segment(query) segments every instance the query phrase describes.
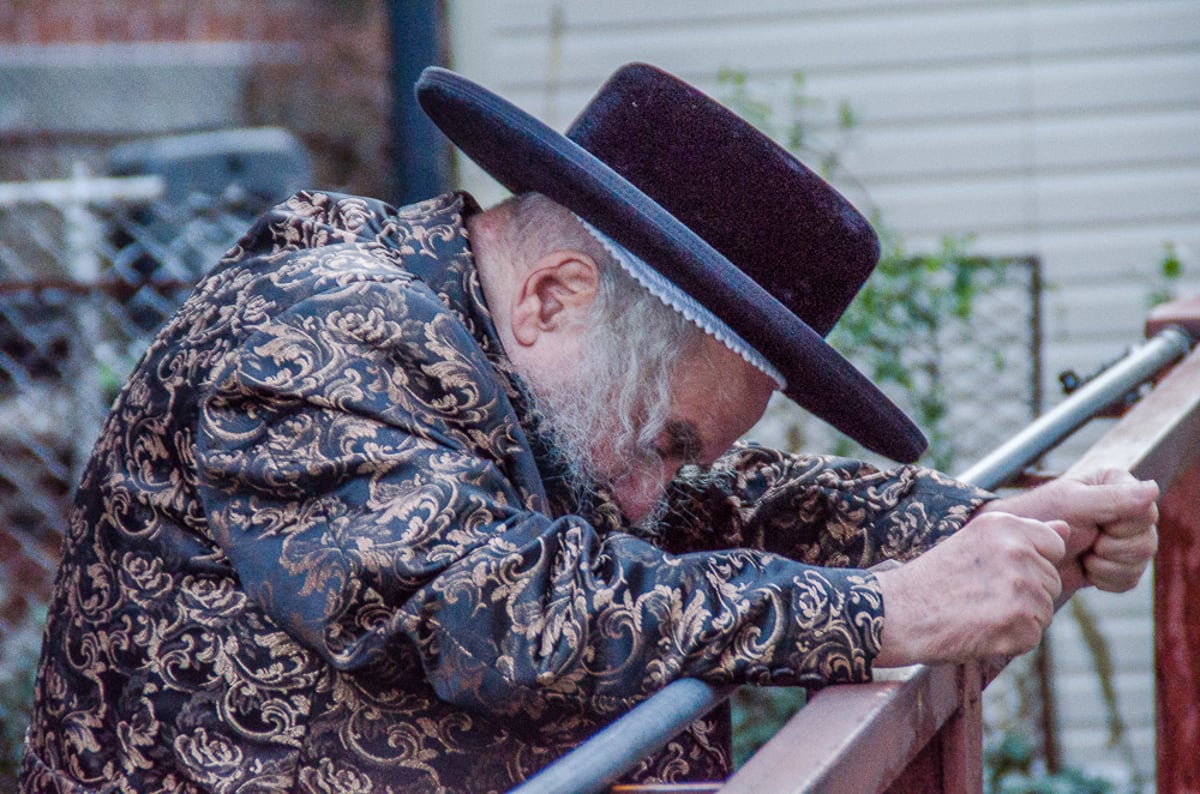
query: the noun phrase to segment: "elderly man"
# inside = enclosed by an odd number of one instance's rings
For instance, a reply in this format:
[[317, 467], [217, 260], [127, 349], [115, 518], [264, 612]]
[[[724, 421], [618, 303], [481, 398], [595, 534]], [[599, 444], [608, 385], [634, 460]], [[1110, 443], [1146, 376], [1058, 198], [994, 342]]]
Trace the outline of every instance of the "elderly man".
[[[664, 73], [638, 64], [619, 71], [564, 137], [452, 72], [429, 71], [418, 88], [427, 111], [461, 147], [515, 191], [516, 197], [483, 213], [466, 194], [450, 194], [399, 210], [373, 200], [311, 192], [296, 195], [263, 218], [203, 282], [158, 336], [117, 400], [80, 485], [52, 605], [23, 769], [23, 791], [503, 791], [526, 777], [674, 678], [811, 686], [868, 680], [874, 666], [1023, 652], [1036, 644], [1058, 598], [1088, 583], [1118, 591], [1135, 584], [1153, 551], [1156, 487], [1110, 471], [1003, 500], [910, 464], [883, 472], [856, 461], [797, 455], [736, 443], [778, 389], [879, 452], [909, 462], [922, 452], [921, 433], [822, 339], [874, 266], [878, 247], [868, 224], [828, 185], [708, 98]], [[637, 780], [719, 779], [729, 768], [726, 715], [716, 713], [694, 725], [633, 774]], [[867, 570], [886, 559], [906, 563], [877, 573]]]

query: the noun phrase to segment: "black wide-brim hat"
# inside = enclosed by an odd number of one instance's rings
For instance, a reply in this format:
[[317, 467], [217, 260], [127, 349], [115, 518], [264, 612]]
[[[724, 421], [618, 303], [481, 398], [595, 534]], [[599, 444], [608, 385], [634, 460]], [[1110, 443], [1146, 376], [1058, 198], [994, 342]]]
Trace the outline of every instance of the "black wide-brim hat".
[[424, 71], [415, 89], [425, 112], [462, 151], [513, 193], [538, 192], [566, 207], [650, 266], [749, 344], [783, 376], [785, 395], [871, 450], [902, 462], [916, 461], [927, 445], [923, 434], [896, 405], [824, 339], [878, 263], [879, 241], [868, 221], [830, 185], [762, 133], [700, 91], [655, 67], [634, 63], [618, 69], [563, 135], [485, 88], [453, 72], [432, 66]]

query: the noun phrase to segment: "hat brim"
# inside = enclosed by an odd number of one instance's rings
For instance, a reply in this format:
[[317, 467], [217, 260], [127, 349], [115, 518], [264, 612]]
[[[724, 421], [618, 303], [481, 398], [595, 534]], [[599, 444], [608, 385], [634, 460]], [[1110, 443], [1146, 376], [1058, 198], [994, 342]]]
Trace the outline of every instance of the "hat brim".
[[900, 462], [917, 460], [928, 445], [923, 434], [892, 401], [818, 333], [679, 220], [625, 178], [581, 146], [493, 92], [449, 70], [429, 66], [416, 84], [417, 99], [426, 113], [457, 147], [512, 193], [539, 192], [571, 210], [653, 267], [689, 294], [699, 297], [711, 312], [746, 337], [773, 340], [772, 348], [758, 351], [784, 374], [788, 384], [783, 392], [798, 404], [871, 450]]

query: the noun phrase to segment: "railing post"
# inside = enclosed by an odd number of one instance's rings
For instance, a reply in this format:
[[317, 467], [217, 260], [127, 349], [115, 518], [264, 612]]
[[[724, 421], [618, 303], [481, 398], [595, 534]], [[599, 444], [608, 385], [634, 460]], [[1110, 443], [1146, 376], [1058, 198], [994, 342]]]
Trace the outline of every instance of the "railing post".
[[888, 794], [908, 794], [912, 792], [947, 794], [980, 794], [983, 789], [983, 762], [982, 757], [983, 735], [982, 695], [985, 675], [979, 662], [973, 661], [957, 666], [957, 686], [959, 706], [903, 771], [887, 788]]
[[[94, 345], [102, 343], [103, 337], [99, 296], [92, 294], [79, 301], [74, 310], [74, 320], [80, 340], [88, 343], [71, 345], [72, 385], [80, 394], [97, 395], [96, 399], [79, 402], [80, 411], [74, 418], [76, 425], [74, 434], [76, 469], [73, 473], [76, 477], [82, 473], [82, 467], [87, 460], [97, 430], [104, 420], [105, 407], [100, 396], [105, 393], [101, 381], [102, 372], [95, 359]], [[96, 284], [101, 273], [101, 260], [98, 252], [103, 240], [102, 226], [89, 201], [89, 181], [91, 177], [84, 164], [77, 162], [73, 168], [69, 194], [59, 208], [62, 213], [67, 254], [68, 275], [79, 284]]]
[[983, 785], [983, 718], [982, 707], [983, 675], [979, 661], [972, 661], [959, 666], [961, 706], [942, 729], [942, 762], [943, 790], [948, 794], [979, 794]]
[[1200, 791], [1200, 510], [1200, 465], [1195, 465], [1174, 483], [1160, 501], [1160, 546], [1155, 563], [1154, 600], [1156, 694], [1157, 706], [1157, 790], [1161, 792]]
[[[1193, 458], [1190, 466], [1175, 478], [1160, 499], [1160, 544], [1154, 566], [1154, 604], [1156, 703], [1156, 764], [1157, 792], [1200, 791], [1200, 614], [1200, 498], [1200, 459]], [[1200, 297], [1163, 305], [1152, 311], [1147, 321], [1147, 333], [1153, 333], [1167, 324], [1179, 325], [1200, 336]]]

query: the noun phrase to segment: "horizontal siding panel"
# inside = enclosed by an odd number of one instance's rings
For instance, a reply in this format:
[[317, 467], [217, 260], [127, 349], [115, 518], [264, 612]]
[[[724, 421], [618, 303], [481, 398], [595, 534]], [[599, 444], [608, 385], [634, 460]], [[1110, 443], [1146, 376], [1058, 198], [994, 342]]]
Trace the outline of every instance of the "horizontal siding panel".
[[[950, 229], [939, 229], [924, 233], [905, 233], [904, 237], [906, 250], [913, 252], [926, 252], [939, 250], [945, 237], [960, 239], [968, 253], [984, 256], [1009, 257], [1019, 257], [1040, 255], [1039, 236], [1034, 229], [1024, 229], [997, 231], [982, 234]], [[887, 225], [892, 226], [891, 219], [885, 215], [884, 220]]]
[[[1194, 259], [1200, 252], [1200, 217], [1176, 221], [1157, 220], [1132, 227], [1112, 227], [1080, 229], [1042, 229], [1035, 232], [1021, 230], [1011, 233], [995, 233], [978, 237], [968, 248], [974, 252], [1003, 256], [1036, 254], [1042, 259], [1044, 276], [1049, 283], [1060, 288], [1093, 281], [1097, 277], [1108, 278], [1155, 272], [1166, 242], [1179, 242], [1185, 256], [1191, 255], [1195, 271], [1185, 270], [1184, 281], [1200, 275], [1200, 262]], [[930, 250], [936, 246], [938, 239], [909, 236], [909, 247], [913, 250]]]
[[[1078, 676], [1064, 675], [1057, 684], [1056, 691], [1060, 720], [1083, 725], [1105, 725], [1107, 711], [1099, 685], [1089, 669]], [[1141, 670], [1115, 676], [1115, 680], [1119, 689], [1118, 704], [1124, 719], [1133, 722], [1152, 723], [1155, 711], [1152, 679]], [[1054, 659], [1057, 665], [1057, 653]]]
[[[1035, 86], [1035, 101], [1050, 105], [1101, 88], [1119, 93], [1130, 86], [1156, 88], [1138, 101], [1178, 101], [1182, 87], [1167, 85], [1172, 74], [1197, 74], [1194, 61], [1200, 54], [1200, 23], [1148, 23], [1144, 27], [1162, 32], [1161, 38], [1103, 50], [1060, 62], [1079, 28], [1070, 24], [1042, 37], [1058, 42], [1059, 47], [1031, 48], [1029, 22], [1021, 7], [923, 15], [915, 22], [891, 15], [788, 23], [777, 20], [757, 27], [752, 17], [735, 26], [723, 25], [697, 29], [660, 25], [622, 30], [618, 36], [605, 29], [567, 27], [557, 50], [569, 54], [554, 77], [568, 86], [593, 86], [621, 62], [648, 59], [693, 80], [705, 81], [723, 66], [741, 68], [762, 77], [802, 70], [815, 78], [826, 73], [864, 75], [877, 79], [901, 72], [954, 71], [1008, 63], [1026, 69], [1032, 57], [1050, 59], [1039, 67], [1049, 71]], [[531, 83], [543, 81], [553, 59], [551, 41], [541, 34], [499, 40], [488, 70]], [[1085, 8], [1074, 12], [1092, 28], [1100, 25]], [[1162, 62], [1142, 77], [1137, 72], [1147, 60]]]
[[868, 134], [857, 133], [841, 158], [845, 172], [870, 184], [903, 183], [934, 178], [990, 177], [1008, 173], [1026, 174], [1034, 159], [1027, 133], [1027, 123], [1015, 120], [1000, 123], [948, 124], [918, 129], [912, 128], [882, 130]]
[[[1173, 166], [1194, 167], [1200, 164], [1200, 103], [1170, 110], [1054, 119], [1037, 123], [1033, 127], [1035, 165], [1040, 172], [1067, 169], [1098, 168], [1128, 170], [1143, 167]], [[1200, 68], [1193, 78], [1200, 83]]]
[[[1109, 745], [1107, 729], [1102, 726], [1080, 726], [1062, 734], [1059, 744], [1063, 766], [1084, 770], [1091, 776], [1100, 775], [1117, 784], [1116, 792], [1154, 792], [1152, 784], [1154, 777], [1155, 752], [1153, 726], [1135, 725], [1126, 725], [1125, 734], [1129, 750], [1113, 748]], [[1132, 756], [1131, 761], [1137, 766], [1139, 782], [1135, 784], [1126, 763], [1126, 752]]]
[[[1013, 3], [834, 3], [808, 4], [755, 2], [752, 7], [721, 2], [654, 2], [622, 0], [600, 4], [592, 2], [563, 3], [556, 19], [553, 2], [524, 3], [503, 9], [500, 32], [510, 38], [549, 41], [553, 24], [558, 24], [564, 52], [588, 47], [588, 40], [604, 40], [610, 50], [625, 51], [634, 59], [646, 51], [671, 52], [669, 60], [689, 70], [710, 62], [706, 56], [745, 53], [747, 67], [755, 70], [795, 68], [796, 53], [803, 53], [809, 68], [893, 68], [932, 63], [960, 62], [1014, 55], [1053, 56], [1141, 52], [1191, 46], [1200, 42], [1200, 12], [1191, 0], [1129, 3], [1109, 2], [1041, 4]], [[570, 80], [588, 74], [588, 61], [573, 59], [566, 75]], [[693, 41], [690, 48], [675, 42]]]
[[1039, 55], [1070, 55], [1138, 51], [1144, 52], [1176, 47], [1193, 47], [1200, 44], [1200, 4], [1192, 0], [1172, 0], [1161, 2], [1149, 0], [1110, 0], [1106, 2], [1060, 3], [1035, 2], [1030, 4], [1030, 51]]
[[1147, 283], [1139, 290], [1139, 285], [1118, 283], [1088, 287], [1079, 286], [1072, 289], [1069, 296], [1054, 296], [1048, 301], [1046, 321], [1047, 329], [1054, 336], [1064, 335], [1092, 339], [1094, 343], [1106, 340], [1117, 347], [1112, 355], [1121, 350], [1120, 343], [1131, 344], [1140, 338], [1152, 285]]
[[[1113, 249], [1095, 248], [1074, 252], [1069, 255], [1054, 255], [1048, 246], [1042, 249], [1043, 256], [1054, 265], [1052, 271], [1046, 274], [1050, 286], [1058, 290], [1068, 290], [1074, 297], [1074, 288], [1089, 285], [1100, 279], [1122, 283], [1143, 283], [1152, 282], [1156, 288], [1161, 279], [1160, 266], [1164, 250], [1162, 241], [1176, 238], [1159, 238], [1144, 245], [1123, 244]], [[1178, 287], [1189, 286], [1186, 279]], [[1200, 230], [1196, 230], [1193, 236], [1200, 236]]]
[[[807, 118], [816, 130], [827, 129], [840, 103], [846, 101], [858, 117], [857, 139], [869, 140], [882, 130], [918, 132], [964, 122], [964, 138], [990, 123], [1031, 126], [1035, 156], [1050, 157], [1070, 150], [1072, 128], [1078, 124], [1085, 137], [1111, 122], [1135, 137], [1139, 128], [1137, 112], [1148, 114], [1142, 128], [1162, 122], [1153, 139], [1135, 148], [1157, 158], [1174, 150], [1179, 157], [1194, 156], [1199, 136], [1190, 133], [1200, 102], [1200, 50], [1193, 52], [1148, 57], [1049, 64], [1039, 67], [1031, 79], [1026, 63], [1015, 56], [1006, 62], [970, 64], [947, 72], [940, 69], [914, 69], [888, 75], [852, 74], [821, 75], [805, 56], [787, 71], [803, 70], [808, 77], [807, 95], [824, 105]], [[577, 81], [562, 76], [547, 88], [544, 70], [527, 69], [525, 80], [482, 82], [561, 130], [592, 96], [603, 80], [621, 64], [647, 55], [614, 56], [605, 49], [603, 57]], [[754, 67], [736, 59], [707, 58], [694, 70], [684, 70], [672, 58], [650, 57], [653, 62], [686, 77], [720, 100], [727, 101], [730, 93], [715, 80], [722, 66], [752, 71]], [[751, 85], [768, 96], [786, 94], [790, 77], [766, 77], [756, 73]], [[529, 53], [514, 47], [514, 58], [529, 61]], [[1030, 125], [1030, 108], [1040, 111], [1038, 124]], [[1166, 140], [1169, 152], [1159, 152], [1153, 143]], [[1074, 151], [1085, 156], [1088, 150], [1081, 146]]]
[[1200, 162], [1200, 107], [1176, 112], [1114, 115], [1031, 124], [1019, 118], [971, 123], [944, 123], [932, 126], [893, 128], [854, 132], [841, 157], [845, 171], [870, 184], [898, 181], [908, 183], [929, 178], [988, 176], [1006, 172], [1030, 173], [1034, 167], [1039, 174], [1100, 169], [1127, 171], [1143, 167], [1160, 168], [1196, 167]]
[[999, 119], [1026, 120], [1029, 94], [1027, 66], [1015, 57], [1003, 62], [987, 63], [969, 63], [950, 69], [917, 68], [880, 74], [821, 74], [805, 70], [812, 94], [834, 105], [844, 100], [852, 109], [859, 123], [857, 134], [864, 139], [878, 130], [902, 128], [906, 126], [937, 127], [949, 122], [964, 122]]
[[957, 121], [1007, 119], [1035, 125], [1062, 119], [1068, 124], [1076, 120], [1119, 116], [1134, 112], [1167, 114], [1194, 112], [1200, 105], [1200, 50], [1186, 53], [1080, 62], [1038, 64], [1033, 68], [1016, 55], [1003, 63], [975, 63], [951, 70], [917, 69], [877, 76], [863, 74], [830, 76], [808, 73], [812, 94], [834, 104], [845, 99], [854, 110], [860, 122], [859, 135], [865, 138], [881, 128], [934, 127]]
[[[856, 146], [873, 145], [876, 135], [914, 134], [958, 123], [972, 133], [998, 121], [1013, 128], [1028, 124], [1029, 87], [1023, 80], [1021, 64], [1013, 63], [960, 70], [952, 76], [938, 71], [912, 72], [872, 80], [856, 75], [822, 76], [807, 72], [804, 96], [811, 101], [799, 120], [816, 134], [832, 140], [839, 108], [844, 101], [857, 117], [851, 140]], [[489, 80], [486, 76], [475, 79], [557, 129], [563, 129], [588, 102], [608, 76], [625, 61], [614, 58], [592, 76], [577, 83], [557, 81], [548, 86], [540, 73], [533, 82]], [[777, 77], [752, 76], [748, 90], [756, 100], [769, 101], [775, 109], [771, 120], [779, 126], [789, 118], [786, 108], [793, 95], [791, 74]], [[717, 61], [701, 73], [685, 76], [694, 85], [725, 104], [732, 104], [732, 90], [717, 80], [721, 67], [743, 68], [742, 63]], [[679, 73], [670, 63], [654, 57], [654, 65]]]
[[1149, 54], [1116, 58], [1100, 58], [1040, 65], [1034, 70], [1030, 110], [1039, 114], [1092, 113], [1134, 109], [1195, 108], [1200, 104], [1200, 47], [1179, 53]]
[[[1059, 742], [1063, 765], [1087, 771], [1090, 774], [1105, 774], [1119, 779], [1126, 771], [1124, 751], [1110, 746], [1109, 729], [1104, 721], [1074, 724], [1070, 730], [1061, 732]], [[1132, 751], [1132, 761], [1138, 765], [1144, 780], [1153, 780], [1155, 736], [1152, 721], [1147, 724], [1125, 722], [1125, 740]], [[1153, 792], [1153, 788], [1143, 787], [1135, 790]], [[1117, 791], [1128, 791], [1132, 789], [1117, 789]]]
[[[614, 37], [604, 30], [566, 29], [561, 40], [561, 51], [571, 55], [562, 62], [561, 79], [569, 83], [589, 82], [621, 62], [649, 59], [691, 80], [715, 73], [722, 66], [734, 66], [765, 75], [787, 73], [800, 69], [814, 73], [826, 70], [892, 70], [938, 63], [950, 67], [986, 58], [1006, 59], [1023, 50], [1021, 25], [1013, 12], [987, 12], [994, 19], [976, 31], [964, 29], [956, 18], [933, 19], [927, 24], [899, 29], [885, 18], [869, 17], [850, 27], [840, 21], [823, 21], [802, 25], [776, 25], [731, 29], [723, 25], [693, 29], [650, 27], [629, 29]], [[535, 64], [546, 64], [551, 42], [540, 38], [535, 46], [520, 46], [521, 53]], [[511, 46], [498, 51], [499, 67], [508, 73], [520, 74], [525, 70], [506, 60], [517, 51]]]
[[1184, 221], [1200, 217], [1200, 162], [1187, 169], [1143, 169], [1133, 172], [1085, 172], [1071, 175], [1049, 176], [1038, 180], [1037, 198], [1039, 218], [1043, 225], [1061, 227], [1095, 228], [1112, 225], [1133, 225], [1170, 219]]
[[[1031, 81], [1026, 62], [1015, 57], [1003, 63], [978, 63], [947, 72], [940, 69], [912, 69], [890, 75], [851, 74], [823, 75], [813, 67], [809, 52], [788, 70], [804, 69], [809, 78], [808, 95], [824, 103], [824, 113], [814, 115], [816, 128], [826, 126], [841, 101], [847, 101], [860, 120], [857, 138], [868, 139], [878, 128], [918, 124], [924, 129], [953, 122], [976, 120], [976, 125], [963, 130], [965, 136], [978, 129], [982, 120], [1008, 120], [1008, 124], [1028, 123], [1031, 101], [1050, 118], [1103, 107], [1110, 116], [1122, 116], [1132, 110], [1159, 111], [1156, 121], [1163, 119], [1163, 110], [1183, 113], [1157, 133], [1167, 139], [1190, 123], [1200, 103], [1200, 50], [1190, 53], [1105, 61], [1092, 59], [1084, 63], [1060, 63], [1040, 67]], [[526, 47], [512, 45], [512, 57], [526, 65], [523, 70], [501, 69], [499, 73], [524, 74], [526, 78], [486, 84], [561, 130], [590, 98], [606, 76], [623, 62], [646, 57], [646, 50], [615, 56], [602, 38], [596, 41], [603, 54], [577, 80], [561, 75], [550, 89], [544, 83], [545, 69], [532, 66], [550, 60], [549, 50], [532, 59]], [[717, 73], [722, 66], [753, 70], [744, 60], [715, 58], [705, 54], [702, 65], [687, 71], [671, 58], [655, 57], [649, 59], [688, 78], [721, 100], [729, 93], [715, 82]], [[1078, 119], [1073, 114], [1060, 125], [1046, 124], [1043, 134], [1050, 153], [1063, 150], [1060, 141]], [[786, 93], [787, 77], [769, 78], [757, 73], [751, 84], [774, 94]], [[572, 64], [581, 61], [576, 47], [570, 46]], [[691, 49], [695, 44], [687, 37], [681, 37], [681, 46]], [[1179, 135], [1180, 141], [1195, 142], [1197, 135]], [[661, 52], [662, 37], [652, 52]], [[1174, 145], [1187, 150], [1188, 142]], [[1103, 117], [1091, 125], [1105, 123]]]
[[[818, 15], [822, 18], [852, 17], [867, 12], [873, 13], [902, 11], [916, 15], [949, 8], [956, 9], [1024, 5], [1010, 0], [799, 0], [754, 0], [750, 3], [733, 4], [719, 0], [608, 0], [600, 4], [593, 0], [504, 0], [497, 4], [510, 22], [504, 29], [528, 29], [521, 20], [521, 14], [547, 18], [553, 6], [560, 5], [569, 23], [582, 26], [617, 27], [651, 24], [691, 25], [716, 23], [729, 24], [745, 23], [750, 16], [755, 20], [779, 19], [793, 21], [798, 17], [809, 19]], [[549, 24], [544, 24], [536, 29], [544, 33], [549, 31]]]
[[1090, 774], [1104, 774], [1119, 781], [1127, 773], [1125, 753], [1129, 752], [1132, 756], [1131, 761], [1138, 765], [1144, 784], [1139, 788], [1118, 788], [1117, 791], [1140, 791], [1153, 792], [1154, 788], [1145, 786], [1145, 781], [1154, 779], [1155, 744], [1154, 721], [1132, 723], [1125, 721], [1125, 742], [1128, 749], [1111, 747], [1106, 722], [1102, 720], [1098, 722], [1076, 723], [1071, 730], [1062, 732], [1059, 742], [1063, 765], [1085, 770]]
[[1022, 175], [874, 185], [869, 193], [894, 228], [912, 234], [1013, 232], [1036, 223], [1049, 228], [1084, 230], [1176, 221], [1183, 222], [1200, 216], [1200, 165], [1190, 170], [1139, 171], [1135, 173], [1092, 173], [1044, 178], [1032, 183]]
[[884, 217], [893, 228], [904, 234], [947, 234], [986, 233], [994, 231], [1010, 231], [1030, 226], [1035, 220], [1031, 186], [1022, 175], [957, 181], [949, 180], [919, 184], [895, 184], [870, 187], [870, 196], [881, 209]]
[[[1058, 636], [1052, 641], [1051, 652], [1056, 667], [1063, 675], [1056, 693], [1060, 702], [1068, 704], [1081, 699], [1085, 694], [1099, 691], [1099, 682], [1096, 678], [1096, 663], [1088, 652], [1078, 633], [1062, 635], [1063, 642], [1058, 642]], [[1148, 621], [1144, 620], [1148, 630], [1130, 638], [1120, 637], [1105, 624], [1101, 630], [1108, 641], [1109, 651], [1115, 664], [1116, 676], [1127, 682], [1127, 687], [1139, 693], [1153, 690], [1153, 679], [1145, 674], [1154, 670], [1153, 633], [1148, 628]], [[1104, 708], [1099, 704], [1088, 703], [1066, 713], [1078, 716], [1081, 723], [1098, 714], [1093, 708]], [[1139, 711], [1137, 717], [1146, 716], [1151, 712]]]
[[[1067, 294], [1053, 297], [1047, 301], [1044, 310], [1044, 325], [1048, 335], [1056, 344], [1065, 338], [1086, 339], [1094, 352], [1084, 359], [1072, 359], [1072, 366], [1083, 366], [1088, 373], [1101, 363], [1112, 359], [1142, 339], [1151, 286], [1148, 280], [1145, 284], [1115, 284], [1106, 290], [1086, 290], [1078, 287]], [[1085, 346], [1076, 351], [1081, 354], [1087, 350]]]
[[[1154, 670], [1153, 632], [1148, 613], [1141, 616], [1139, 621], [1143, 628], [1127, 635], [1119, 634], [1106, 628], [1104, 634], [1108, 642], [1112, 660], [1118, 669], [1130, 675], [1135, 680]], [[1087, 649], [1082, 637], [1076, 632], [1056, 635], [1053, 641], [1053, 657], [1056, 668], [1065, 679], [1073, 681], [1077, 676], [1086, 683], [1075, 682], [1076, 688], [1095, 685], [1095, 680], [1087, 680], [1095, 669], [1095, 660]], [[1058, 694], [1068, 701], [1072, 692], [1071, 685], [1065, 683], [1063, 688]], [[1150, 685], [1148, 680], [1143, 685]]]
[[[1101, 631], [1107, 640], [1114, 658], [1120, 667], [1152, 667], [1153, 627], [1147, 619], [1152, 613], [1152, 588], [1147, 580], [1130, 592], [1117, 595], [1109, 594], [1103, 601], [1088, 597], [1087, 604], [1098, 620]], [[1055, 664], [1061, 669], [1088, 671], [1093, 663], [1091, 655], [1082, 645], [1079, 624], [1066, 608], [1054, 621], [1051, 640]], [[1085, 592], [1085, 596], [1096, 596], [1098, 591], [1090, 590]]]

